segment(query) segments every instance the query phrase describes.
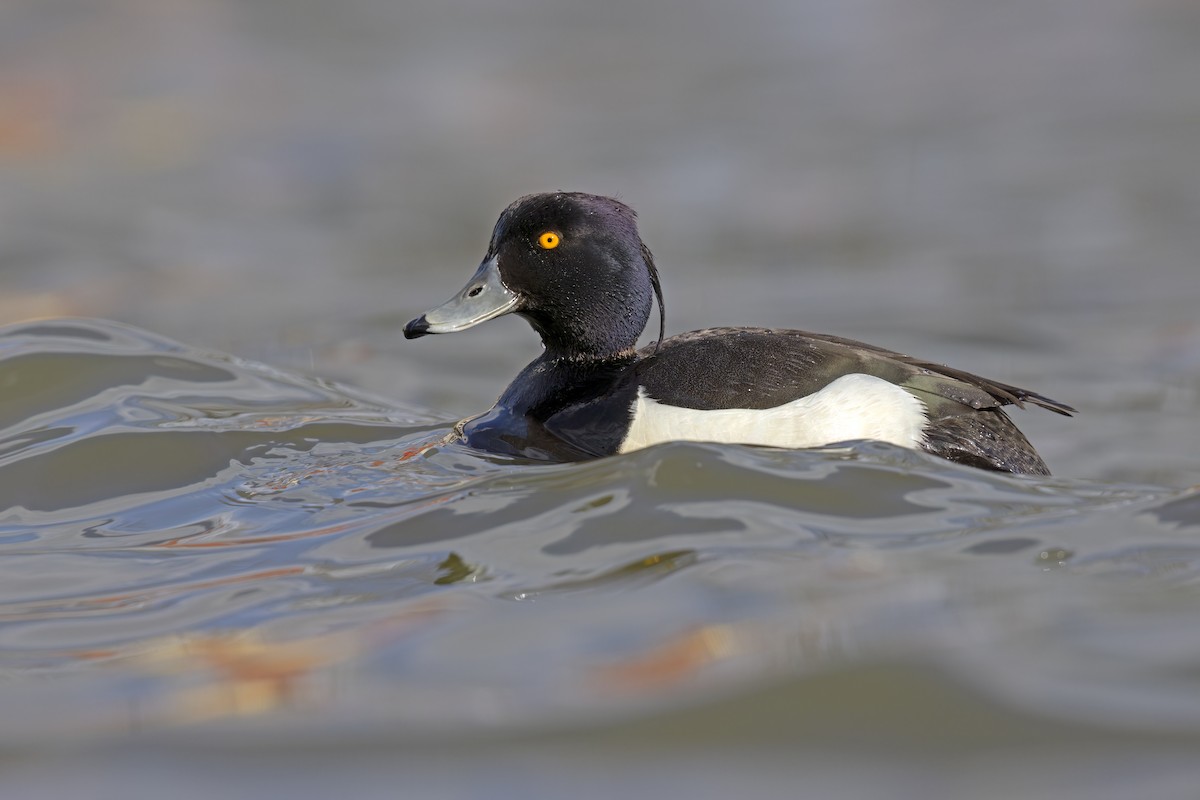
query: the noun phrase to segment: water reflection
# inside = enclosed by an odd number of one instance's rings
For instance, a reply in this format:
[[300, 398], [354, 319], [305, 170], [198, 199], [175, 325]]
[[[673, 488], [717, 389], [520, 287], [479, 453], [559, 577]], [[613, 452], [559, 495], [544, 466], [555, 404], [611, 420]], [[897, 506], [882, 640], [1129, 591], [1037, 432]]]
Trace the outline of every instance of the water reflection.
[[[998, 730], [1025, 716], [1120, 729], [1131, 719], [1200, 737], [1194, 664], [1200, 663], [1194, 605], [1200, 559], [1194, 491], [999, 476], [872, 442], [811, 452], [679, 442], [578, 465], [533, 464], [476, 453], [448, 440], [454, 422], [411, 413], [341, 387], [191, 348], [99, 320], [64, 322], [0, 330], [0, 378], [19, 389], [0, 400], [5, 449], [0, 474], [0, 667], [11, 679], [3, 699], [39, 709], [35, 727], [18, 714], [0, 722], [0, 737], [25, 741], [255, 717], [279, 740], [302, 728], [315, 737], [380, 728], [401, 738], [434, 728], [449, 738], [564, 725], [639, 725], [687, 713], [736, 715], [733, 696], [788, 704], [824, 679], [841, 695], [791, 713], [836, 726], [841, 704], [854, 704], [879, 681], [898, 687], [914, 663], [953, 676], [954, 683], [921, 684], [940, 715], [967, 688], [986, 700], [973, 724]], [[779, 735], [803, 738], [809, 728], [796, 723]]]

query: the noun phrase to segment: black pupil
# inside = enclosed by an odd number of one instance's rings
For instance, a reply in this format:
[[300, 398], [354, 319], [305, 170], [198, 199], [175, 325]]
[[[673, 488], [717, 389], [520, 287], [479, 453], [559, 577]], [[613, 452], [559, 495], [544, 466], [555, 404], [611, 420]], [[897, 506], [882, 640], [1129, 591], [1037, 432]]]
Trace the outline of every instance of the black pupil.
[[477, 286], [471, 289], [468, 293], [468, 297], [474, 297], [481, 293], [482, 287]]

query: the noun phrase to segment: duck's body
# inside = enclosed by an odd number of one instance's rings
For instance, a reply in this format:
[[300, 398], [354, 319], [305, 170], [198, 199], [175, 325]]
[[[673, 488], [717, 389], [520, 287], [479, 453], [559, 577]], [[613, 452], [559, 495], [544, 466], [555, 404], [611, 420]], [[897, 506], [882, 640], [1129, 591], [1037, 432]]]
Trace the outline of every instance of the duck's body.
[[638, 351], [633, 348], [650, 315], [652, 295], [662, 299], [652, 257], [637, 235], [633, 211], [617, 201], [590, 195], [561, 193], [523, 197], [506, 210], [497, 224], [487, 256], [471, 282], [453, 300], [406, 325], [405, 336], [457, 331], [508, 312], [524, 315], [541, 335], [546, 350], [520, 373], [489, 412], [463, 423], [463, 436], [472, 447], [531, 457], [569, 460], [609, 455], [672, 440], [714, 441], [799, 448], [870, 438], [923, 450], [963, 464], [1013, 473], [1049, 474], [1045, 463], [1000, 407], [1027, 401], [1065, 415], [1074, 409], [1031, 392], [856, 341], [802, 331], [753, 328], [714, 328], [675, 336]]

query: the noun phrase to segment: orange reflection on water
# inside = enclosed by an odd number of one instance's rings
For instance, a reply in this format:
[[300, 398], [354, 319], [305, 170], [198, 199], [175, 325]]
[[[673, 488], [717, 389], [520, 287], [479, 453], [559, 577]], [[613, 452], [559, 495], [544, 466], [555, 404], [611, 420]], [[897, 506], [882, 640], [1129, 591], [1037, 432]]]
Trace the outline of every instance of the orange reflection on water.
[[603, 688], [627, 691], [648, 690], [678, 683], [691, 677], [708, 665], [731, 656], [739, 649], [736, 632], [730, 624], [705, 625], [669, 639], [643, 654], [614, 664], [606, 665], [597, 670], [595, 679]]
[[360, 627], [339, 632], [284, 641], [273, 640], [259, 630], [181, 635], [141, 643], [122, 660], [129, 665], [170, 678], [184, 679], [173, 683], [165, 697], [140, 717], [137, 725], [198, 723], [219, 718], [260, 715], [292, 707], [319, 707], [334, 697], [336, 687], [330, 679], [332, 669], [406, 637], [428, 622], [441, 617], [451, 608], [437, 597], [416, 602], [400, 613]]

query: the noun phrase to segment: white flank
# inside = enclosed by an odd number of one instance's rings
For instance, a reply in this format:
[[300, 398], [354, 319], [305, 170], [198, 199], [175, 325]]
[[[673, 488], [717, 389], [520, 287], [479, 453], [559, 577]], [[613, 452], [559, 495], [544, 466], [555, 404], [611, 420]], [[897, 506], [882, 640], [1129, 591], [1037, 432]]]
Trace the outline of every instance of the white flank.
[[618, 451], [623, 453], [667, 441], [703, 441], [766, 445], [787, 448], [806, 448], [853, 440], [878, 440], [914, 449], [919, 446], [927, 419], [924, 404], [906, 390], [880, 378], [856, 373], [838, 378], [819, 391], [783, 405], [765, 409], [730, 409], [700, 410], [665, 405], [651, 398], [641, 389], [634, 404], [632, 424]]

